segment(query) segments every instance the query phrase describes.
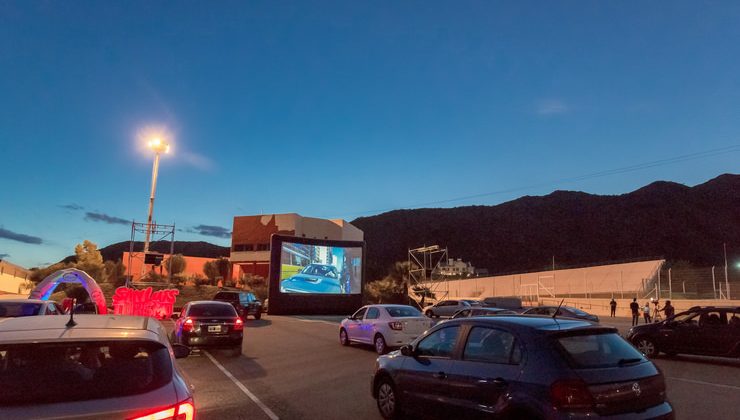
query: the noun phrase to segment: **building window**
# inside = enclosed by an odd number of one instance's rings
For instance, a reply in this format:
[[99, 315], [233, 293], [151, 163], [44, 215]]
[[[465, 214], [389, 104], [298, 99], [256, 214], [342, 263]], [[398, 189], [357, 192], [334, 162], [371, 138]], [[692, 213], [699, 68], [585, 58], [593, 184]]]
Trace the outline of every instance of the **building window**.
[[257, 251], [269, 251], [270, 249], [270, 244], [257, 244]]
[[242, 252], [251, 251], [255, 250], [253, 244], [235, 244], [233, 247], [233, 251], [238, 252]]

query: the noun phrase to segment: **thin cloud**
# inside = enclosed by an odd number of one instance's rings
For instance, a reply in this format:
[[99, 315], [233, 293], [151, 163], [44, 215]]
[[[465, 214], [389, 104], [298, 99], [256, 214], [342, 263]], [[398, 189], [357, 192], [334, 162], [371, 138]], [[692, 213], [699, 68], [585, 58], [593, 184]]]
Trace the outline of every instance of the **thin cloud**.
[[218, 226], [203, 225], [199, 225], [187, 230], [191, 233], [196, 233], [205, 236], [209, 236], [221, 238], [231, 238], [231, 231], [225, 228]]
[[83, 220], [94, 222], [101, 222], [109, 224], [129, 225], [132, 221], [121, 218], [112, 216], [103, 213], [87, 212]]
[[0, 227], [0, 238], [3, 238], [20, 242], [28, 244], [34, 244], [38, 245], [43, 243], [43, 240], [41, 238], [25, 234], [17, 233], [11, 231]]
[[198, 169], [206, 171], [211, 170], [214, 166], [213, 161], [206, 156], [191, 152], [182, 152], [181, 158], [184, 162]]
[[83, 206], [73, 203], [69, 204], [63, 205], [58, 205], [58, 207], [69, 210], [76, 211], [83, 210], [84, 208]]
[[567, 104], [560, 100], [552, 99], [546, 100], [541, 100], [537, 102], [536, 107], [536, 114], [547, 116], [552, 115], [566, 114], [570, 110]]

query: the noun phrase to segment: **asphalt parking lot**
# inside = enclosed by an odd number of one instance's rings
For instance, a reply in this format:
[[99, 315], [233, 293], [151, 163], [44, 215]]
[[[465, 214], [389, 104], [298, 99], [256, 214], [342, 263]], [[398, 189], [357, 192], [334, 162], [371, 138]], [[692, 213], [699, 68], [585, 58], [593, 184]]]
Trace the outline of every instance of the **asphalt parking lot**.
[[[342, 347], [338, 341], [338, 317], [298, 317], [266, 316], [260, 321], [249, 319], [246, 323], [243, 353], [239, 358], [217, 350], [192, 355], [177, 362], [195, 385], [196, 406], [201, 419], [241, 418], [276, 419], [380, 419], [375, 403], [370, 395], [369, 382], [376, 357], [372, 347], [358, 346]], [[740, 360], [684, 356], [679, 356], [672, 359], [660, 358], [654, 360], [666, 377], [669, 398], [676, 411], [678, 419], [693, 419], [711, 415], [713, 420], [738, 418], [737, 409], [740, 404]], [[628, 318], [604, 318], [602, 324], [616, 326], [624, 334], [631, 324]]]

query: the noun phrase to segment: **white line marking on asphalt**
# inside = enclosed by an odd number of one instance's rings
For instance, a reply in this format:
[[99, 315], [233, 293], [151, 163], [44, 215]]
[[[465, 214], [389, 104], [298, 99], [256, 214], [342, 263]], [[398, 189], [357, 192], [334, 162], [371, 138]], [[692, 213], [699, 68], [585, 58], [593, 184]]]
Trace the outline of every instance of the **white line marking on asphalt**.
[[303, 322], [314, 323], [321, 323], [328, 324], [333, 326], [337, 326], [341, 324], [340, 323], [323, 320], [313, 320], [298, 318], [292, 318], [295, 320]]
[[263, 403], [237, 379], [223, 366], [207, 351], [203, 351], [203, 352], [236, 386], [256, 404], [260, 407], [265, 414], [272, 420], [279, 420], [279, 417], [268, 407]]
[[667, 377], [667, 379], [681, 381], [698, 384], [725, 388], [734, 389], [740, 390], [740, 386], [729, 385], [725, 384], [720, 384], [702, 381], [682, 378], [671, 377]]

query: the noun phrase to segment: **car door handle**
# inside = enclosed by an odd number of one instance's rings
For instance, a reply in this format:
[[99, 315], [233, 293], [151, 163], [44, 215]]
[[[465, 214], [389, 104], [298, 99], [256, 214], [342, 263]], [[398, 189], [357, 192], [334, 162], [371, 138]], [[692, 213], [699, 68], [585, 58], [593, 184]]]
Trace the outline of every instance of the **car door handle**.
[[498, 377], [500, 378], [491, 379], [485, 378], [487, 379], [478, 379], [477, 383], [482, 385], [486, 384], [495, 386], [496, 387], [504, 387], [508, 385], [507, 381], [502, 378]]
[[440, 372], [433, 374], [433, 377], [437, 379], [445, 379], [447, 378], [447, 374], [443, 372]]

